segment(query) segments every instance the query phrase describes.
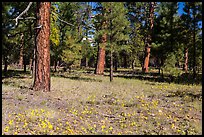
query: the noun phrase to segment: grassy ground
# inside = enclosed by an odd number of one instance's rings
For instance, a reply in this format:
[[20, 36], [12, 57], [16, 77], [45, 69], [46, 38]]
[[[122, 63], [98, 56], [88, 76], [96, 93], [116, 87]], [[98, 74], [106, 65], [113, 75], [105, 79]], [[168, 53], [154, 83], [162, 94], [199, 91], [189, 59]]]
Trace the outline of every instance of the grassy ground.
[[4, 78], [2, 81], [2, 134], [137, 134], [141, 135], [148, 134], [165, 134], [202, 134], [202, 96], [201, 85], [182, 85], [171, 83], [153, 82], [145, 80], [130, 79], [119, 77], [114, 77], [114, 81], [110, 84], [109, 77], [103, 76], [95, 76], [92, 72], [88, 73], [84, 73], [79, 71], [70, 73], [54, 73], [51, 79], [51, 92], [34, 91], [28, 88], [31, 86], [32, 80], [28, 73], [20, 73], [12, 77]]

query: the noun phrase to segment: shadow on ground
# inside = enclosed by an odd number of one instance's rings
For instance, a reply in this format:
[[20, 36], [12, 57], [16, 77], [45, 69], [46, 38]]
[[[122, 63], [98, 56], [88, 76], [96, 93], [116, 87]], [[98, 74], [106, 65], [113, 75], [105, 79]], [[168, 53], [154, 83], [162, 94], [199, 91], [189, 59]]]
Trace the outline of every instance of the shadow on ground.
[[[162, 78], [162, 75], [156, 72], [144, 73], [140, 71], [116, 71], [113, 73], [115, 73], [114, 77], [120, 77], [128, 79], [132, 79], [147, 80], [151, 82], [156, 82], [167, 83], [171, 84], [169, 83], [181, 84], [188, 85], [193, 84], [191, 85], [198, 84], [202, 84], [202, 74], [197, 74], [196, 78], [194, 80], [193, 75], [194, 74], [188, 73], [184, 73], [181, 75], [180, 75], [177, 77], [170, 75], [164, 74]], [[108, 76], [109, 76], [109, 74], [105, 75]]]
[[24, 72], [23, 70], [8, 70], [7, 73], [6, 73], [2, 71], [2, 79], [7, 78], [11, 78], [9, 77], [16, 78], [24, 78], [26, 77], [22, 75], [28, 75], [31, 73], [28, 71]]
[[102, 82], [102, 80], [98, 79], [91, 78], [87, 78], [79, 76], [68, 76], [61, 74], [57, 74], [59, 75], [54, 75], [52, 76], [58, 77], [67, 78], [73, 80], [83, 81], [88, 82]]
[[202, 99], [202, 92], [201, 91], [198, 93], [193, 93], [193, 91], [187, 91], [177, 90], [176, 92], [172, 92], [174, 93], [166, 96], [167, 97], [179, 97], [183, 98], [187, 96], [189, 96], [193, 102], [195, 99], [201, 100], [199, 99]]

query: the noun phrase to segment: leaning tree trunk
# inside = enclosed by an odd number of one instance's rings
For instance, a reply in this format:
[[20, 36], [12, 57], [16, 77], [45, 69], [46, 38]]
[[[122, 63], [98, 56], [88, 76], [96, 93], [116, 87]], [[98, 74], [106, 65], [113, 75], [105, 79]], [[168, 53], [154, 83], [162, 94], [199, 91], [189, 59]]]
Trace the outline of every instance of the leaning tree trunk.
[[96, 69], [95, 73], [99, 75], [103, 75], [104, 71], [105, 61], [105, 48], [107, 39], [107, 35], [105, 33], [102, 38], [101, 43], [99, 43], [98, 56], [98, 58], [97, 62]]
[[143, 72], [146, 72], [144, 73], [148, 72], [149, 61], [150, 55], [150, 51], [152, 39], [152, 35], [151, 37], [152, 33], [153, 26], [154, 16], [154, 6], [155, 2], [151, 2], [150, 5], [150, 10], [149, 8], [150, 12], [150, 16], [149, 14], [150, 18], [150, 24], [149, 33], [147, 39], [147, 44], [145, 46], [145, 56], [144, 61]]
[[34, 90], [37, 90], [50, 91], [50, 37], [50, 11], [51, 3], [49, 2], [37, 2], [37, 22], [38, 26], [42, 25], [41, 27], [37, 29], [36, 34], [36, 59], [34, 81]]

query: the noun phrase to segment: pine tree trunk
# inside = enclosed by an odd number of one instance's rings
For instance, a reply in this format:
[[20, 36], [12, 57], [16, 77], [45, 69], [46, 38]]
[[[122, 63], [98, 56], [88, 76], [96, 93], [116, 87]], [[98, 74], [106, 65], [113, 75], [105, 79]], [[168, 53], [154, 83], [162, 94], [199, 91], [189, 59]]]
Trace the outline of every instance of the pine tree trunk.
[[22, 69], [23, 67], [23, 43], [24, 45], [23, 38], [24, 36], [22, 32], [21, 38], [22, 44], [21, 42], [20, 49], [20, 53], [19, 64], [19, 68]]
[[96, 74], [101, 75], [103, 75], [104, 71], [105, 59], [105, 49], [107, 38], [106, 34], [104, 34], [102, 38], [100, 45], [99, 43], [98, 58], [96, 68]]
[[[32, 76], [34, 79], [35, 82], [35, 74], [36, 70], [35, 72], [36, 68], [36, 39], [35, 42], [35, 47], [33, 51], [33, 55], [32, 64], [32, 70], [31, 74], [32, 72]], [[33, 81], [33, 83], [34, 83], [34, 82]]]
[[195, 80], [196, 76], [196, 37], [195, 39], [196, 35], [196, 27], [195, 14], [196, 14], [195, 7], [195, 2], [193, 5], [193, 77]]
[[32, 75], [32, 64], [33, 60], [34, 59], [30, 58], [29, 65], [30, 74]]
[[50, 37], [50, 11], [51, 3], [49, 2], [37, 2], [37, 24], [42, 26], [41, 28], [37, 29], [36, 44], [36, 60], [35, 69], [34, 86], [34, 90], [38, 90], [37, 91], [41, 90], [46, 91], [50, 91]]
[[142, 69], [144, 73], [145, 71], [145, 73], [148, 72], [149, 61], [150, 55], [150, 51], [152, 39], [152, 35], [151, 37], [152, 33], [153, 26], [154, 16], [154, 4], [156, 3], [152, 2], [150, 4], [150, 10], [149, 8], [150, 12], [150, 16], [149, 14], [150, 18], [150, 24], [149, 33], [147, 39], [147, 43], [145, 47], [145, 52], [144, 65]]
[[[185, 72], [186, 74], [188, 71], [188, 50], [187, 46], [184, 50], [184, 64], [183, 69]], [[189, 17], [190, 15], [190, 9], [188, 7], [187, 11], [188, 10], [187, 12]], [[188, 23], [189, 23], [189, 22], [188, 21]]]
[[112, 49], [111, 47], [110, 56], [110, 82], [113, 81], [113, 56]]
[[143, 72], [146, 72], [144, 73], [148, 72], [149, 61], [150, 55], [150, 46], [147, 44], [145, 48], [145, 56], [144, 63]]
[[185, 48], [184, 52], [185, 50], [184, 57], [184, 64], [183, 69], [185, 72], [186, 74], [188, 71], [188, 48]]

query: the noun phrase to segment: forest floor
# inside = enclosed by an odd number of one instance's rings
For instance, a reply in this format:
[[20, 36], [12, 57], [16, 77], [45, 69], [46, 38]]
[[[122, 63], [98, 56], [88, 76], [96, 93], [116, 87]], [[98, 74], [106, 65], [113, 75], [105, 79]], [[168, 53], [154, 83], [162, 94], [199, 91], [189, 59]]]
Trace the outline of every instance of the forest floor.
[[202, 134], [202, 84], [192, 85], [188, 85], [171, 83], [159, 82], [122, 77], [114, 77], [113, 82], [109, 82], [109, 76], [95, 76], [92, 71], [75, 71], [70, 73], [66, 72], [62, 73], [52, 73], [51, 82], [51, 92], [34, 91], [30, 89], [32, 83], [32, 79], [29, 73], [16, 73], [12, 77], [2, 78], [2, 134], [41, 134], [39, 135], [47, 134], [51, 135], [52, 134], [95, 134], [135, 134], [139, 135], [152, 134], [158, 135], [181, 134]]

